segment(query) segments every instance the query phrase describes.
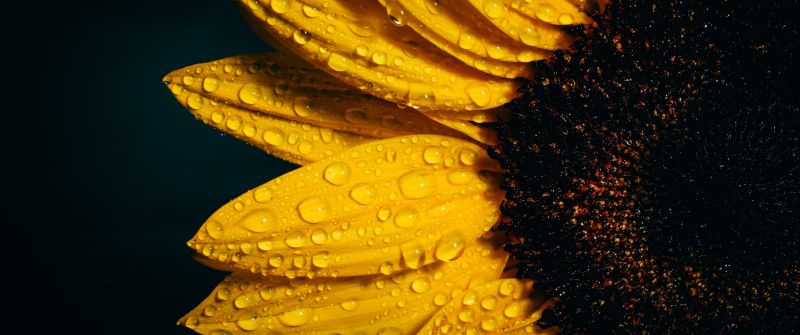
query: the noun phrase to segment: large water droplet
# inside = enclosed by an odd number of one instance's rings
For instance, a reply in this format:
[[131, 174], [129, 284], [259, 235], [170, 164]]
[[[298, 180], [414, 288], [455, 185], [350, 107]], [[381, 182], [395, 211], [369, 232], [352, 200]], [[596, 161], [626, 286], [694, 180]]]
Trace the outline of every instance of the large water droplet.
[[557, 9], [551, 5], [547, 4], [543, 4], [536, 8], [535, 13], [536, 17], [545, 22], [554, 23], [558, 15]]
[[463, 322], [468, 323], [472, 322], [474, 320], [475, 314], [473, 310], [471, 309], [466, 309], [458, 313], [458, 319]]
[[328, 165], [323, 172], [323, 176], [325, 180], [334, 185], [341, 185], [345, 184], [349, 180], [351, 175], [351, 171], [350, 166], [342, 162], [335, 162]]
[[489, 18], [498, 18], [502, 16], [503, 10], [503, 4], [498, 0], [490, 0], [484, 2], [484, 11]]
[[259, 299], [257, 295], [253, 293], [254, 294], [245, 294], [241, 295], [234, 300], [234, 306], [239, 309], [242, 309], [247, 308], [253, 305], [259, 301]]
[[476, 40], [475, 36], [470, 33], [466, 32], [462, 32], [464, 33], [461, 33], [458, 40], [458, 44], [460, 48], [470, 50], [468, 49], [472, 49], [475, 46]]
[[262, 93], [260, 87], [254, 84], [246, 83], [239, 89], [238, 95], [239, 99], [246, 104], [255, 104], [259, 102], [262, 98]]
[[484, 319], [481, 323], [481, 328], [486, 331], [492, 331], [496, 329], [497, 323], [493, 318], [487, 318], [489, 319]]
[[372, 184], [358, 184], [353, 187], [350, 193], [351, 198], [358, 203], [364, 205], [368, 204], [374, 201], [377, 195], [377, 192], [375, 188]]
[[294, 101], [293, 105], [293, 109], [298, 116], [303, 117], [307, 117], [313, 113], [316, 107], [312, 100], [306, 97], [300, 97]]
[[467, 170], [455, 170], [448, 173], [447, 178], [448, 182], [454, 185], [464, 185], [468, 184], [474, 180], [476, 176], [474, 172]]
[[330, 212], [330, 205], [327, 200], [317, 196], [313, 196], [303, 200], [298, 204], [297, 209], [300, 216], [303, 220], [309, 223], [318, 223], [327, 219]]
[[461, 152], [459, 158], [460, 162], [465, 165], [470, 166], [475, 164], [479, 156], [478, 153], [470, 149], [469, 149], [464, 148]]
[[483, 309], [488, 310], [492, 310], [496, 308], [497, 306], [498, 299], [493, 295], [488, 295], [482, 299], [480, 304]]
[[418, 293], [422, 293], [426, 292], [430, 289], [431, 285], [430, 280], [426, 277], [421, 277], [413, 280], [411, 284], [411, 290], [414, 292]]
[[297, 231], [292, 231], [286, 235], [284, 241], [289, 247], [294, 248], [299, 248], [305, 246], [307, 242], [307, 238], [304, 234]]
[[386, 63], [387, 57], [386, 53], [381, 51], [377, 51], [372, 54], [371, 59], [373, 62], [379, 65], [382, 65]]
[[307, 31], [302, 29], [296, 29], [292, 35], [294, 42], [298, 44], [303, 45], [309, 42], [311, 38], [311, 34]]
[[285, 134], [281, 129], [275, 128], [269, 128], [264, 131], [263, 138], [265, 142], [271, 145], [276, 146], [280, 145], [284, 142], [285, 138]]
[[309, 308], [301, 308], [296, 310], [286, 312], [279, 316], [278, 315], [278, 320], [283, 324], [290, 327], [296, 327], [301, 326], [309, 322], [312, 318], [313, 310]]
[[253, 196], [256, 201], [260, 203], [264, 203], [269, 201], [270, 200], [271, 200], [273, 195], [271, 190], [267, 187], [261, 187], [254, 190], [253, 191]]
[[421, 267], [424, 262], [423, 260], [425, 251], [424, 250], [424, 246], [417, 240], [413, 240], [402, 243], [400, 247], [401, 253], [402, 258], [406, 266], [412, 269], [417, 269]]
[[196, 110], [201, 108], [203, 105], [203, 97], [196, 93], [191, 93], [187, 99], [187, 106], [192, 109]]
[[246, 230], [256, 233], [262, 233], [271, 229], [277, 220], [274, 212], [268, 209], [257, 209], [250, 212], [240, 220], [239, 225]]
[[209, 76], [203, 79], [203, 89], [207, 92], [212, 92], [216, 91], [219, 87], [220, 83], [219, 79], [215, 76]]
[[270, 7], [275, 13], [282, 14], [286, 13], [290, 10], [292, 5], [292, 1], [290, 0], [272, 0], [270, 3]]
[[249, 313], [244, 315], [236, 322], [238, 326], [242, 329], [246, 331], [253, 331], [259, 328], [263, 320], [255, 313]]
[[420, 214], [415, 208], [411, 207], [407, 207], [401, 209], [397, 211], [394, 221], [396, 226], [400, 228], [406, 229], [414, 227], [420, 220]]
[[432, 87], [428, 85], [424, 84], [417, 83], [413, 83], [409, 85], [408, 96], [408, 103], [413, 106], [422, 105], [429, 105], [434, 103], [436, 99], [435, 93]]
[[358, 300], [351, 300], [340, 303], [340, 307], [345, 311], [353, 311], [357, 309], [359, 305], [359, 304]]
[[513, 279], [506, 279], [501, 282], [499, 287], [498, 290], [499, 293], [504, 296], [508, 296], [512, 294], [516, 289], [517, 285], [516, 286], [516, 281]]
[[398, 185], [403, 196], [409, 199], [421, 199], [432, 195], [436, 192], [437, 184], [436, 176], [429, 173], [419, 171], [415, 171], [406, 174], [398, 179]]
[[319, 268], [325, 268], [329, 266], [331, 258], [328, 252], [320, 252], [312, 256], [312, 265]]
[[315, 244], [319, 245], [324, 244], [327, 240], [328, 236], [327, 231], [321, 228], [319, 228], [312, 231], [311, 236], [311, 241]]
[[506, 317], [510, 318], [514, 318], [519, 316], [522, 312], [522, 306], [517, 302], [512, 302], [505, 308], [503, 313]]
[[218, 239], [224, 236], [224, 228], [219, 222], [215, 221], [210, 221], [206, 226], [206, 231], [209, 236], [214, 239]]
[[435, 250], [435, 257], [442, 261], [450, 261], [459, 257], [465, 248], [466, 240], [462, 232], [456, 231], [455, 232], [451, 232], [441, 238]]
[[368, 37], [372, 36], [373, 32], [372, 26], [368, 23], [359, 21], [356, 21], [348, 24], [348, 28], [355, 34], [362, 37]]
[[427, 147], [423, 152], [423, 158], [426, 163], [431, 164], [437, 164], [441, 162], [443, 158], [444, 154], [443, 152], [443, 148], [439, 147]]
[[349, 122], [355, 124], [363, 124], [368, 122], [367, 117], [367, 112], [359, 107], [354, 108], [350, 108], [345, 111], [345, 119]]
[[338, 53], [332, 52], [328, 59], [327, 64], [331, 69], [335, 71], [340, 72], [347, 70], [351, 65], [352, 61], [348, 58]]

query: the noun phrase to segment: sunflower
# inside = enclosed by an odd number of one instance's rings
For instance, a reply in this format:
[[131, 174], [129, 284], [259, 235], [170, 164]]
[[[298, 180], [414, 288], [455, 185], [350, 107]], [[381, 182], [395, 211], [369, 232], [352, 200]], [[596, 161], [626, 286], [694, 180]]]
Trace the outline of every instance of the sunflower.
[[251, 26], [279, 52], [235, 56], [174, 71], [163, 79], [177, 99], [201, 121], [301, 167], [239, 196], [215, 212], [188, 243], [206, 265], [233, 272], [202, 303], [178, 322], [200, 333], [218, 335], [240, 333], [377, 333], [381, 334], [466, 332], [517, 333], [554, 333], [558, 328], [542, 329], [534, 324], [553, 300], [535, 291], [531, 280], [517, 279], [503, 246], [509, 238], [492, 229], [500, 218], [502, 168], [487, 155], [487, 147], [498, 143], [495, 130], [481, 124], [494, 122], [505, 113], [501, 106], [518, 96], [519, 79], [532, 76], [530, 62], [548, 57], [554, 50], [568, 47], [572, 39], [562, 26], [591, 23], [585, 12], [594, 7], [581, 1], [445, 1], [245, 0], [238, 3]]

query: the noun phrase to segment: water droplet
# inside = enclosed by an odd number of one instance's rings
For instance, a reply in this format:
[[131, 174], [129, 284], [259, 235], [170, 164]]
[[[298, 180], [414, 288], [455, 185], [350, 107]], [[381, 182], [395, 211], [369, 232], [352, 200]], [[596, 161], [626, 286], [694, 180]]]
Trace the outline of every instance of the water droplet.
[[327, 64], [331, 69], [335, 71], [340, 72], [347, 70], [351, 65], [352, 61], [348, 58], [338, 53], [332, 52], [328, 59]]
[[327, 200], [316, 196], [312, 196], [303, 200], [298, 204], [297, 209], [301, 219], [309, 223], [318, 223], [324, 221], [328, 216], [330, 212], [330, 205]]
[[466, 240], [462, 232], [456, 231], [443, 236], [437, 245], [435, 252], [435, 257], [442, 261], [450, 261], [459, 257], [465, 248]]
[[224, 228], [219, 222], [215, 221], [211, 221], [207, 223], [206, 227], [206, 231], [209, 236], [214, 239], [218, 239], [224, 236]]
[[256, 189], [253, 191], [253, 196], [256, 202], [263, 203], [267, 202], [272, 199], [272, 192], [269, 188], [265, 187], [261, 187]]
[[292, 1], [290, 0], [273, 0], [270, 2], [270, 6], [273, 11], [278, 14], [282, 14], [286, 13], [290, 10], [292, 5]]
[[255, 104], [259, 102], [262, 98], [262, 93], [260, 87], [254, 84], [246, 83], [239, 89], [238, 95], [239, 99], [246, 104]]
[[355, 34], [362, 37], [368, 37], [372, 36], [373, 32], [373, 28], [369, 23], [358, 21], [348, 24], [348, 28]]
[[514, 279], [504, 279], [500, 284], [498, 291], [501, 295], [506, 296], [513, 294], [517, 287], [516, 282]]
[[219, 88], [220, 84], [220, 83], [219, 79], [215, 76], [209, 76], [204, 78], [203, 83], [203, 89], [207, 92], [213, 92]]
[[203, 310], [203, 315], [211, 317], [217, 314], [218, 308], [214, 305], [207, 305]]
[[508, 49], [502, 44], [498, 43], [492, 43], [488, 45], [487, 44], [486, 49], [488, 54], [491, 58], [496, 59], [502, 59], [510, 54], [509, 53]]
[[313, 101], [306, 97], [300, 97], [294, 101], [293, 105], [293, 109], [298, 116], [303, 117], [307, 117], [313, 113], [316, 109], [316, 105]]
[[325, 243], [327, 239], [328, 236], [327, 231], [321, 228], [319, 228], [312, 231], [311, 236], [311, 241], [315, 244], [320, 245]]
[[251, 254], [254, 248], [252, 244], [247, 242], [244, 242], [240, 244], [240, 250], [245, 254]]
[[340, 162], [335, 162], [328, 165], [323, 172], [323, 176], [325, 180], [334, 185], [341, 185], [345, 184], [349, 180], [351, 175], [351, 171], [350, 166], [344, 163]]
[[301, 255], [298, 255], [294, 257], [292, 261], [292, 265], [296, 268], [303, 268], [305, 264], [306, 260], [305, 256]]
[[310, 153], [312, 151], [313, 147], [313, 146], [310, 142], [303, 140], [298, 146], [298, 150], [300, 153], [305, 155]]
[[398, 67], [402, 66], [402, 65], [404, 61], [402, 57], [395, 57], [393, 60], [393, 64]]
[[330, 256], [328, 252], [323, 252], [318, 253], [313, 256], [312, 257], [312, 265], [313, 265], [319, 268], [325, 268], [329, 266], [330, 262]]
[[340, 303], [340, 307], [345, 311], [353, 311], [357, 309], [359, 305], [359, 304], [358, 300], [351, 300]]
[[379, 272], [385, 275], [388, 275], [392, 273], [393, 272], [393, 268], [392, 264], [388, 262], [383, 262], [379, 267]]
[[318, 17], [320, 13], [317, 9], [311, 6], [307, 5], [303, 5], [303, 9], [302, 7], [303, 12], [307, 17], [312, 18]]
[[319, 133], [320, 131], [320, 137], [323, 143], [331, 143], [333, 140], [335, 134], [333, 130], [325, 128], [320, 128]]
[[484, 320], [481, 322], [481, 328], [486, 331], [492, 331], [496, 328], [497, 324], [495, 320], [493, 318], [489, 318]]
[[403, 243], [400, 247], [401, 253], [402, 258], [406, 266], [412, 269], [416, 269], [420, 268], [423, 264], [424, 253], [425, 253], [423, 245], [417, 240], [412, 240]]
[[455, 170], [447, 173], [447, 179], [451, 184], [456, 185], [464, 185], [468, 184], [474, 180], [476, 176], [474, 172], [467, 170]]
[[444, 153], [441, 147], [429, 147], [424, 150], [423, 154], [423, 158], [426, 163], [432, 164], [436, 164], [441, 162], [443, 158]]
[[257, 302], [259, 298], [254, 294], [243, 294], [245, 295], [241, 295], [234, 300], [234, 306], [239, 309], [242, 309], [247, 308], [253, 305]]
[[374, 201], [377, 195], [375, 187], [371, 184], [358, 184], [353, 187], [350, 193], [351, 198], [358, 203], [364, 205], [368, 204]]
[[256, 246], [259, 250], [263, 251], [267, 251], [272, 250], [274, 243], [271, 239], [265, 239], [257, 242]]
[[431, 285], [430, 281], [428, 278], [424, 277], [420, 277], [413, 280], [411, 284], [411, 290], [414, 292], [418, 293], [422, 293], [426, 292], [430, 289]]
[[536, 17], [545, 22], [552, 23], [556, 20], [558, 13], [555, 8], [551, 5], [547, 4], [541, 4], [535, 11]]
[[448, 299], [446, 295], [440, 293], [435, 296], [433, 301], [436, 306], [444, 306], [448, 301]]
[[363, 57], [368, 55], [369, 51], [369, 48], [365, 45], [360, 45], [356, 47], [356, 54]]
[[196, 93], [191, 93], [187, 99], [187, 106], [192, 109], [196, 110], [201, 108], [203, 105], [203, 97]]
[[462, 304], [465, 305], [469, 306], [470, 305], [474, 305], [477, 301], [479, 295], [478, 294], [475, 290], [469, 290], [464, 293], [462, 300]]
[[459, 47], [467, 50], [471, 49], [475, 46], [476, 40], [475, 36], [470, 33], [466, 32], [462, 32], [459, 37], [458, 42]]
[[437, 184], [436, 176], [429, 173], [419, 171], [415, 171], [406, 174], [398, 179], [398, 185], [403, 196], [409, 199], [421, 199], [432, 195], [436, 192]]
[[522, 312], [522, 306], [517, 302], [512, 302], [505, 308], [503, 313], [506, 317], [510, 318], [514, 318], [519, 316]]
[[387, 56], [387, 54], [381, 51], [377, 51], [372, 54], [371, 59], [375, 64], [382, 65], [386, 63]]
[[284, 241], [287, 245], [292, 248], [299, 248], [305, 246], [307, 240], [307, 236], [297, 231], [294, 231], [287, 234]]
[[267, 287], [262, 289], [258, 292], [262, 300], [267, 301], [271, 300], [275, 295], [275, 289], [272, 287]]
[[262, 233], [271, 229], [277, 220], [274, 212], [268, 209], [257, 209], [252, 211], [251, 211], [239, 221], [239, 225], [246, 230], [256, 233]]
[[[335, 33], [336, 29], [337, 28], [333, 25], [329, 25], [327, 26], [326, 27], [326, 31], [328, 34], [332, 34]], [[322, 52], [323, 49], [320, 49], [320, 51], [323, 55], [325, 52]]]
[[391, 215], [391, 209], [387, 207], [382, 207], [384, 208], [380, 208], [377, 213], [377, 217], [381, 222], [388, 220]]
[[218, 290], [216, 296], [217, 300], [222, 301], [227, 301], [230, 297], [231, 292], [230, 291], [228, 288], [220, 288], [222, 289]]
[[466, 92], [472, 102], [479, 106], [484, 106], [488, 105], [491, 101], [491, 94], [488, 88], [484, 86], [474, 86], [466, 88]]
[[279, 321], [286, 326], [292, 327], [296, 327], [301, 326], [309, 322], [312, 318], [313, 310], [309, 308], [302, 308], [295, 310], [286, 312], [277, 317]]
[[573, 23], [574, 21], [574, 19], [572, 15], [567, 13], [563, 13], [565, 14], [560, 15], [558, 19], [558, 22], [561, 24], [565, 25], [569, 25]]
[[464, 148], [461, 152], [459, 158], [461, 163], [465, 165], [470, 166], [475, 164], [479, 156], [478, 153], [470, 149], [469, 149]]
[[296, 30], [295, 30], [292, 36], [295, 43], [302, 45], [303, 45], [309, 42], [311, 38], [311, 34], [307, 31], [302, 29], [298, 29]]
[[226, 125], [227, 128], [233, 130], [237, 130], [241, 128], [242, 123], [242, 119], [237, 116], [232, 116], [227, 120]]
[[354, 108], [350, 108], [345, 111], [345, 119], [349, 122], [355, 124], [363, 124], [368, 122], [367, 117], [367, 112], [359, 107]]
[[268, 260], [268, 264], [273, 267], [277, 268], [282, 266], [284, 262], [284, 259], [282, 255], [276, 254], [277, 255], [272, 255]]
[[481, 300], [481, 307], [486, 310], [492, 310], [496, 308], [497, 306], [498, 299], [493, 295], [488, 295]]
[[397, 211], [394, 221], [396, 226], [400, 228], [406, 229], [414, 227], [418, 223], [420, 219], [420, 215], [418, 211], [412, 207], [407, 207], [401, 209]]
[[238, 326], [242, 329], [246, 331], [252, 331], [258, 329], [262, 323], [262, 319], [258, 315], [253, 313], [246, 314], [236, 322]]
[[526, 27], [519, 32], [520, 40], [524, 43], [528, 45], [534, 46], [538, 45], [541, 41], [540, 40], [540, 33], [531, 27]]
[[461, 321], [466, 323], [471, 322], [474, 320], [475, 312], [471, 309], [465, 309], [458, 314], [458, 319]]
[[434, 14], [435, 15], [439, 15], [441, 11], [439, 0], [425, 0], [426, 7], [430, 13]]
[[275, 128], [269, 128], [264, 131], [263, 138], [265, 142], [271, 145], [276, 146], [280, 145], [284, 142], [285, 138], [285, 134], [281, 129]]

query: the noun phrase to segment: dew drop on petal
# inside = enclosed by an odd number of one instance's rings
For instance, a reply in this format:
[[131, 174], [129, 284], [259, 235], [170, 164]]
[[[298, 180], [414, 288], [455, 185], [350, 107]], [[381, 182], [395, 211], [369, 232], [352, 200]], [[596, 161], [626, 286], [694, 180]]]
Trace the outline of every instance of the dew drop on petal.
[[247, 313], [243, 317], [236, 321], [236, 324], [242, 329], [246, 331], [252, 331], [258, 329], [262, 323], [262, 319], [258, 315], [254, 313]]
[[350, 193], [351, 198], [358, 203], [364, 205], [368, 204], [375, 200], [377, 193], [375, 187], [371, 184], [358, 184], [353, 187]]
[[301, 326], [308, 323], [312, 318], [313, 310], [309, 308], [302, 308], [295, 310], [286, 312], [277, 317], [278, 319], [283, 325], [291, 327], [296, 327]]
[[345, 163], [341, 162], [335, 162], [330, 164], [324, 169], [323, 176], [325, 180], [334, 185], [342, 185], [346, 183], [349, 179], [351, 175], [351, 170], [349, 165]]
[[242, 86], [238, 92], [238, 96], [241, 101], [246, 104], [255, 104], [259, 102], [262, 98], [262, 93], [260, 87], [254, 84], [248, 83]]
[[298, 204], [297, 209], [301, 219], [309, 223], [318, 223], [327, 219], [330, 212], [330, 205], [324, 198], [313, 196], [303, 200]]
[[435, 257], [442, 261], [450, 261], [459, 257], [464, 250], [466, 243], [466, 239], [462, 232], [456, 231], [443, 236], [438, 243], [435, 252]]
[[414, 227], [419, 222], [420, 218], [420, 214], [417, 210], [412, 207], [408, 207], [398, 210], [394, 219], [395, 225], [400, 228], [406, 229]]
[[437, 182], [435, 175], [425, 172], [415, 171], [406, 174], [398, 179], [398, 185], [403, 196], [409, 199], [421, 199], [432, 195], [436, 192]]

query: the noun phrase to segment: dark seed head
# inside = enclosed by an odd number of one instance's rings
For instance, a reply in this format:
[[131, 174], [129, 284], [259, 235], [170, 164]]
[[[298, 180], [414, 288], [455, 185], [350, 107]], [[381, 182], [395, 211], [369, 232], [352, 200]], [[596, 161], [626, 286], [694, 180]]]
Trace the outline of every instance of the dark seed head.
[[703, 2], [678, 1], [612, 2], [604, 13], [595, 15], [596, 28], [574, 31], [577, 37], [572, 51], [557, 53], [552, 60], [537, 64], [537, 77], [522, 88], [523, 97], [511, 103], [512, 115], [498, 124], [501, 143], [491, 151], [507, 170], [507, 200], [502, 209], [508, 219], [500, 228], [517, 237], [506, 248], [519, 260], [519, 276], [537, 280], [540, 289], [561, 299], [543, 318], [542, 324], [559, 326], [568, 333], [784, 333], [798, 329], [800, 302], [800, 247], [800, 128], [798, 124], [800, 85], [796, 85], [799, 31], [794, 22], [800, 9], [796, 1], [742, 2], [719, 1]]

